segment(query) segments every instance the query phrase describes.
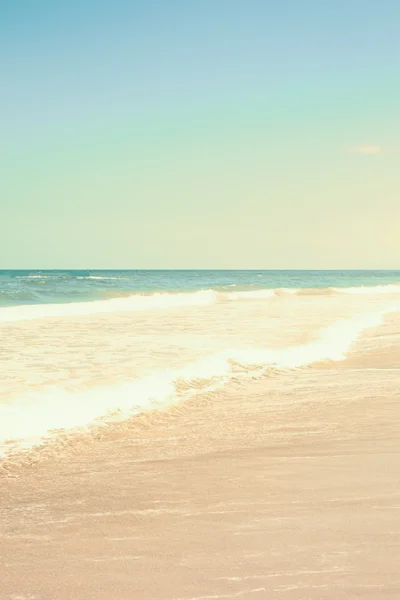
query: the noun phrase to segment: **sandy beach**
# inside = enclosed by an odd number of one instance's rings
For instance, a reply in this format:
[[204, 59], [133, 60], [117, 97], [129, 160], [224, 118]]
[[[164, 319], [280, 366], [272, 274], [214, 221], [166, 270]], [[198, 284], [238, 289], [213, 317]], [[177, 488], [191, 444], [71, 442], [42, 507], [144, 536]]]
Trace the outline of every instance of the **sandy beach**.
[[124, 423], [112, 424], [90, 435], [65, 436], [20, 458], [20, 464], [4, 469], [1, 484], [1, 600], [109, 599], [201, 600], [223, 598], [319, 599], [394, 598], [400, 595], [400, 481], [398, 431], [400, 415], [399, 366], [400, 319], [392, 314], [382, 327], [366, 332], [344, 362], [320, 363], [304, 369], [273, 374], [254, 381], [232, 383], [217, 394], [202, 395], [161, 412], [145, 413]]

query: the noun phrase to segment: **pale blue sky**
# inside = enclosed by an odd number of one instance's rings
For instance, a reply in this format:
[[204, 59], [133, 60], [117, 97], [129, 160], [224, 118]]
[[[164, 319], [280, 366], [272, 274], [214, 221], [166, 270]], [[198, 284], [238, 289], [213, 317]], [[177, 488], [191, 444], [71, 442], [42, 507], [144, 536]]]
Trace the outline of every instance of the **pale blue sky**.
[[87, 1], [3, 0], [0, 4], [0, 56], [2, 89], [0, 97], [0, 207], [1, 211], [0, 268], [398, 268], [400, 264], [400, 191], [399, 146], [400, 104], [400, 3], [396, 0], [251, 0]]

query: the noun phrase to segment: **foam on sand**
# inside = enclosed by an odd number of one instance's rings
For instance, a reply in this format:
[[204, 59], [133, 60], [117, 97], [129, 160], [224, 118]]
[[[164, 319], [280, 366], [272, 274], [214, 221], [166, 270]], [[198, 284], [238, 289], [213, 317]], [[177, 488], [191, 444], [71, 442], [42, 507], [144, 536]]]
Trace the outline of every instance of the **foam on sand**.
[[227, 382], [239, 372], [244, 377], [249, 373], [254, 374], [254, 366], [260, 367], [262, 373], [265, 368], [286, 369], [301, 368], [316, 362], [329, 360], [338, 361], [343, 360], [354, 342], [365, 329], [380, 326], [386, 313], [400, 311], [400, 303], [377, 312], [358, 315], [353, 318], [341, 319], [321, 330], [318, 338], [305, 345], [282, 348], [235, 349], [229, 348], [196, 361], [181, 368], [154, 372], [136, 381], [122, 382], [114, 385], [72, 391], [55, 387], [28, 393], [22, 397], [11, 399], [9, 403], [0, 405], [0, 447], [3, 454], [16, 448], [28, 448], [40, 442], [42, 438], [54, 434], [55, 430], [69, 430], [103, 422], [113, 418], [124, 419], [145, 410], [160, 409], [179, 400], [183, 400], [200, 391], [216, 389]]

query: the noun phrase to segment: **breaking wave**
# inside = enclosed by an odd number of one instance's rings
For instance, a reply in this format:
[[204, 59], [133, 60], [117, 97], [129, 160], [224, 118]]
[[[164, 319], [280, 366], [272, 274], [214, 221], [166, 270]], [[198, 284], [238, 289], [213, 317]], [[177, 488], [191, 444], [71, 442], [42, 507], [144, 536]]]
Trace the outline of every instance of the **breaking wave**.
[[191, 292], [182, 292], [172, 293], [166, 292], [142, 294], [137, 293], [123, 296], [91, 301], [38, 304], [22, 304], [0, 307], [0, 322], [11, 322], [54, 317], [58, 318], [63, 317], [88, 316], [94, 314], [140, 311], [195, 306], [204, 306], [212, 304], [220, 300], [236, 301], [251, 300], [262, 301], [287, 295], [300, 295], [359, 294], [369, 295], [400, 294], [400, 284], [389, 284], [372, 287], [326, 288], [294, 288], [264, 289], [220, 292], [213, 289], [208, 289]]
[[[338, 320], [328, 327], [320, 330], [318, 338], [307, 344], [286, 348], [227, 349], [205, 357], [181, 368], [154, 372], [138, 380], [124, 382], [109, 386], [71, 391], [59, 388], [31, 391], [20, 397], [11, 399], [8, 404], [0, 404], [0, 451], [5, 455], [12, 451], [31, 447], [57, 432], [96, 425], [116, 419], [121, 420], [143, 411], [162, 408], [202, 391], [214, 390], [225, 384], [234, 377], [245, 377], [249, 374], [254, 375], [258, 367], [263, 374], [267, 368], [282, 369], [296, 369], [321, 361], [342, 361], [363, 330], [381, 325], [385, 314], [400, 310], [400, 303], [377, 312], [361, 314], [355, 317]], [[210, 293], [194, 295], [198, 302], [210, 302], [213, 297]]]
[[4, 307], [0, 308], [0, 322], [9, 322], [54, 317], [65, 317], [86, 316], [94, 314], [139, 311], [155, 309], [165, 309], [186, 306], [201, 306], [215, 302], [217, 293], [211, 289], [197, 292], [172, 294], [162, 293], [143, 295], [138, 294], [127, 296], [93, 301], [56, 304], [34, 304]]

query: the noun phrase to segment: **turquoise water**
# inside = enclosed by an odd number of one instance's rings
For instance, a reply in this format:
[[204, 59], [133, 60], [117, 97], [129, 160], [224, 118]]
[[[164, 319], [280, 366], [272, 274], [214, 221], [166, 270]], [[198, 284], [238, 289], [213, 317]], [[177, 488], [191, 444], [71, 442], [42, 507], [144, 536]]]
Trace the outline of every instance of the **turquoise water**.
[[32, 304], [65, 303], [97, 300], [139, 293], [193, 291], [209, 289], [221, 291], [227, 290], [232, 291], [285, 288], [318, 288], [376, 286], [400, 283], [400, 270], [392, 271], [272, 271], [207, 271], [199, 270], [187, 271], [97, 270], [58, 270], [49, 271], [31, 270], [21, 271], [0, 271], [0, 306], [14, 306]]

